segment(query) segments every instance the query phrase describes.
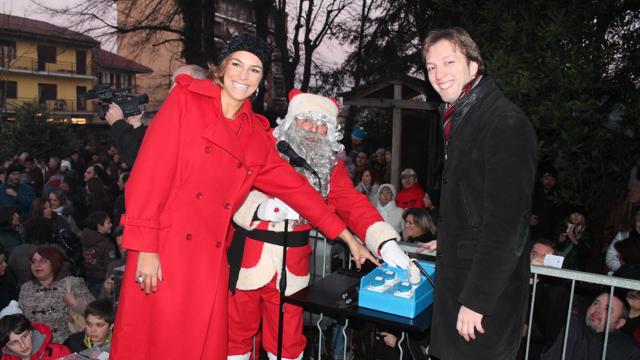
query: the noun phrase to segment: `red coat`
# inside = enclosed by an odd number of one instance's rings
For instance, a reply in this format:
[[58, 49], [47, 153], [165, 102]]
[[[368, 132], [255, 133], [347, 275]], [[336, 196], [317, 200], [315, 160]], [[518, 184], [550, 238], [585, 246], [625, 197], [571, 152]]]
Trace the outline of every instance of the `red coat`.
[[[393, 239], [399, 240], [399, 236], [391, 226], [385, 222], [366, 196], [355, 189], [343, 161], [338, 161], [331, 174], [327, 202], [356, 235], [365, 242], [367, 246], [373, 253], [377, 255], [379, 245], [386, 240]], [[237, 286], [238, 290], [254, 290], [266, 285], [273, 277], [277, 273], [276, 287], [278, 287], [282, 261], [282, 247], [252, 239], [247, 236], [242, 261], [242, 266], [239, 276]], [[293, 247], [287, 249], [287, 285], [286, 294], [290, 295], [307, 286], [309, 279], [309, 262], [311, 251], [311, 246], [308, 242], [305, 247]], [[279, 231], [284, 231], [284, 222], [274, 223], [263, 221], [252, 222], [253, 215], [261, 203], [269, 197], [257, 191], [252, 191], [248, 198], [233, 218], [237, 224], [249, 230], [254, 228], [262, 230]], [[312, 228], [308, 225], [295, 227], [292, 231], [302, 231]]]
[[[302, 215], [311, 220], [329, 237], [334, 238], [346, 227], [341, 220], [328, 208], [319, 194], [279, 156], [270, 139], [267, 120], [253, 113], [249, 101], [245, 102], [233, 123], [222, 115], [220, 100], [220, 88], [208, 80], [196, 80], [184, 75], [178, 77], [176, 86], [171, 92], [147, 131], [126, 189], [126, 213], [123, 245], [129, 252], [117, 314], [110, 359], [226, 359], [228, 266], [226, 256], [226, 238], [231, 217], [253, 186], [275, 195], [296, 207]], [[157, 293], [146, 296], [135, 282], [137, 251], [158, 252], [165, 281], [159, 284]]]
[[411, 187], [403, 189], [396, 195], [396, 206], [399, 208], [424, 208], [424, 198], [425, 192], [417, 183]]
[[[40, 323], [33, 323], [32, 342], [34, 338], [33, 332], [37, 332], [44, 335], [44, 341], [38, 349], [31, 349], [37, 351], [29, 358], [32, 360], [52, 360], [57, 359], [66, 355], [72, 354], [72, 353], [67, 346], [60, 344], [55, 344], [51, 343], [52, 339], [52, 334], [51, 330], [47, 325]], [[20, 357], [5, 353], [6, 349], [3, 352], [1, 360], [20, 360]]]

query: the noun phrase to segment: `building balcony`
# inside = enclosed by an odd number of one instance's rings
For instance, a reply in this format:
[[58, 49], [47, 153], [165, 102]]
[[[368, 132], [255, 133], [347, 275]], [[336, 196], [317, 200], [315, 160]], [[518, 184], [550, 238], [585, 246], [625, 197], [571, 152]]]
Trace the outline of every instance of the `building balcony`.
[[79, 68], [75, 62], [70, 62], [58, 61], [55, 63], [48, 63], [32, 57], [21, 56], [13, 59], [0, 58], [0, 73], [3, 72], [15, 74], [24, 74], [43, 75], [70, 78], [75, 78], [92, 80], [95, 78], [90, 73], [90, 67], [86, 66], [83, 68], [81, 65]]
[[76, 99], [40, 100], [36, 98], [0, 98], [0, 110], [4, 113], [15, 113], [17, 108], [27, 103], [36, 103], [42, 105], [46, 112], [53, 114], [80, 114], [85, 115], [94, 113], [98, 104], [94, 102], [80, 101]]

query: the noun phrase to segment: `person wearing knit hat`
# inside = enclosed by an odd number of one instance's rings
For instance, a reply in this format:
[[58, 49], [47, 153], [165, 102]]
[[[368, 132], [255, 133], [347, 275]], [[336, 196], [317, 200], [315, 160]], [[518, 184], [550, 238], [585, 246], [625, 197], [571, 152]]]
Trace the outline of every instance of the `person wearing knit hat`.
[[[285, 295], [290, 295], [307, 286], [310, 278], [309, 266], [311, 246], [308, 241], [308, 233], [312, 225], [284, 202], [257, 190], [253, 190], [233, 218], [242, 239], [235, 237], [231, 247], [244, 241], [241, 266], [235, 279], [233, 266], [230, 277], [229, 316], [229, 333], [228, 360], [249, 359], [253, 343], [252, 336], [259, 332], [262, 323], [262, 344], [271, 360], [277, 357], [279, 301], [279, 279], [286, 275]], [[391, 225], [387, 224], [366, 197], [354, 188], [343, 161], [337, 159], [337, 153], [344, 149], [339, 141], [342, 137], [337, 120], [338, 106], [335, 100], [319, 95], [304, 93], [295, 89], [290, 92], [288, 110], [285, 118], [277, 120], [277, 126], [273, 131], [273, 142], [286, 141], [297, 154], [306, 160], [317, 175], [304, 167], [296, 168], [359, 237], [371, 252], [379, 256], [390, 265], [406, 268], [410, 259], [395, 243], [401, 238]], [[306, 339], [302, 332], [303, 325], [302, 308], [285, 303], [284, 310], [284, 333], [282, 337], [282, 359], [301, 359], [306, 345]], [[285, 273], [281, 274], [283, 254], [282, 239], [284, 233], [285, 219], [290, 219]], [[254, 222], [254, 213], [259, 220]]]
[[28, 213], [32, 202], [36, 195], [30, 185], [20, 183], [21, 174], [24, 170], [24, 167], [16, 163], [14, 163], [7, 168], [7, 177], [5, 183], [0, 184], [0, 205], [10, 205], [15, 206], [18, 210], [20, 216], [25, 217]]
[[255, 94], [268, 71], [270, 60], [270, 48], [263, 39], [246, 34], [232, 38], [223, 49], [219, 63], [210, 70], [206, 79], [197, 79], [186, 74], [179, 75], [160, 110], [148, 127], [132, 168], [125, 192], [126, 213], [121, 216], [124, 232], [122, 244], [128, 255], [119, 298], [110, 356], [117, 359], [163, 359], [172, 354], [182, 359], [223, 360], [227, 355], [227, 294], [229, 266], [226, 252], [231, 241], [230, 218], [247, 196], [253, 185], [291, 204], [331, 239], [340, 238], [347, 243], [356, 259], [367, 251], [356, 239], [312, 187], [281, 158], [274, 146], [267, 119], [253, 112], [250, 97]]

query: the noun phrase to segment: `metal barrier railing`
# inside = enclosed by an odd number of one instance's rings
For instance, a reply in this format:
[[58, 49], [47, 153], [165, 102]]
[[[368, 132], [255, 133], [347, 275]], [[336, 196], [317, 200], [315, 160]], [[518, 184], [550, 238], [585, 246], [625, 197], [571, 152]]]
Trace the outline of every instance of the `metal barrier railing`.
[[[609, 275], [602, 275], [564, 269], [560, 269], [544, 266], [531, 265], [531, 272], [533, 275], [533, 283], [527, 333], [527, 337], [525, 355], [525, 360], [529, 360], [530, 351], [531, 333], [538, 280], [538, 276], [541, 275], [569, 280], [571, 281], [571, 287], [564, 334], [561, 359], [565, 360], [570, 321], [576, 284], [577, 281], [584, 283], [601, 285], [610, 287], [609, 294], [609, 299], [613, 298], [614, 288], [619, 288], [633, 290], [640, 290], [640, 281], [623, 278], [619, 278]], [[606, 358], [609, 333], [609, 327], [613, 301], [608, 300], [607, 312], [602, 353], [602, 360]]]

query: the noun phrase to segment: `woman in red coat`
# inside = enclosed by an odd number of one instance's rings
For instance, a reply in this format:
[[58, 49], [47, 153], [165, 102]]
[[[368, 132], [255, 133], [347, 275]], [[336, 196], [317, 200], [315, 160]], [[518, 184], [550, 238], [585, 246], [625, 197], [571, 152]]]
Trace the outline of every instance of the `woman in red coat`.
[[228, 270], [226, 237], [231, 217], [253, 186], [283, 199], [318, 227], [329, 238], [342, 237], [359, 260], [361, 256], [373, 259], [366, 249], [355, 240], [341, 220], [328, 208], [319, 194], [279, 156], [272, 144], [266, 119], [252, 112], [249, 97], [256, 92], [270, 61], [270, 51], [263, 41], [249, 35], [242, 35], [232, 39], [222, 52], [223, 59], [207, 80], [197, 80], [185, 75], [177, 76], [175, 86], [148, 128], [126, 189], [126, 210], [123, 247], [128, 249], [127, 262], [116, 319], [111, 354], [111, 359], [225, 359], [227, 342], [227, 298]]

